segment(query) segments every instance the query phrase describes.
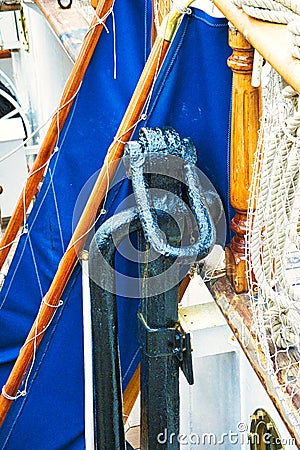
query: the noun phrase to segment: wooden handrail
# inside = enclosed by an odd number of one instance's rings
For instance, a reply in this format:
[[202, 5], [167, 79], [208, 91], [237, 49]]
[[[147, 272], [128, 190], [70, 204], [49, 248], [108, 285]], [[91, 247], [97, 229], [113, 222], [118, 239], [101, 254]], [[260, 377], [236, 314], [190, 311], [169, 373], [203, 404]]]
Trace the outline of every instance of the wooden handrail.
[[0, 59], [12, 58], [11, 57], [11, 51], [9, 50], [0, 50]]
[[1, 394], [0, 399], [0, 427], [3, 422], [20, 385], [32, 361], [34, 354], [40, 343], [48, 326], [53, 318], [56, 307], [78, 261], [78, 255], [84, 244], [107, 192], [109, 182], [112, 178], [117, 167], [116, 163], [122, 155], [124, 147], [124, 143], [128, 141], [141, 114], [152, 87], [153, 82], [168, 50], [170, 42], [158, 36], [148, 59], [141, 76], [116, 135], [123, 140], [115, 140], [110, 149], [85, 208], [74, 232], [72, 238], [55, 275], [36, 319], [23, 346], [5, 385], [5, 395]]
[[214, 0], [215, 5], [226, 17], [229, 21], [247, 40], [271, 65], [282, 77], [285, 81], [300, 94], [300, 61], [292, 56], [291, 52], [292, 48], [290, 34], [285, 25], [270, 23], [258, 20], [250, 17], [239, 8], [234, 5], [231, 0]]
[[234, 51], [229, 60], [229, 65], [233, 71], [233, 83], [231, 143], [230, 180], [230, 197], [231, 203], [236, 213], [231, 223], [235, 235], [230, 244], [226, 249], [226, 267], [229, 278], [237, 293], [246, 292], [248, 288], [246, 279], [247, 259], [245, 249], [245, 235], [247, 231], [246, 226], [249, 189], [252, 177], [252, 169], [260, 125], [261, 103], [259, 90], [251, 86], [251, 68], [254, 48], [257, 50], [281, 76], [281, 77], [300, 94], [300, 61], [292, 56], [292, 45], [290, 33], [285, 25], [266, 22], [249, 17], [243, 10], [235, 6], [231, 0], [215, 0], [214, 4], [226, 17], [232, 26], [229, 35], [229, 42]]
[[[226, 17], [233, 26], [230, 32], [229, 42], [234, 51], [229, 60], [229, 65], [234, 72], [233, 112], [238, 110], [238, 114], [232, 116], [231, 155], [230, 171], [231, 175], [231, 204], [235, 208], [236, 214], [233, 220], [233, 227], [236, 234], [226, 251], [227, 277], [223, 277], [208, 284], [211, 293], [240, 344], [246, 356], [290, 433], [295, 439], [296, 444], [300, 449], [300, 435], [298, 429], [293, 425], [292, 416], [280, 405], [278, 389], [274, 387], [273, 375], [262, 369], [261, 362], [265, 357], [254, 332], [253, 321], [249, 296], [241, 293], [247, 291], [245, 249], [242, 244], [246, 229], [247, 191], [251, 180], [254, 145], [257, 141], [257, 131], [259, 127], [259, 117], [260, 103], [259, 94], [251, 88], [249, 68], [249, 55], [256, 49], [264, 58], [288, 84], [300, 94], [300, 61], [292, 56], [291, 52], [292, 48], [289, 32], [286, 26], [261, 21], [250, 17], [234, 5], [231, 0], [214, 0], [214, 4]], [[299, 372], [299, 355], [296, 348], [290, 348], [288, 352], [278, 352], [276, 359], [277, 370], [276, 375], [278, 384], [282, 386], [282, 381], [288, 375], [289, 369], [292, 365], [296, 377]], [[290, 405], [293, 412], [297, 418], [300, 405], [300, 397], [297, 393], [299, 386], [293, 386], [293, 396], [287, 389], [281, 388], [280, 394]], [[274, 355], [274, 344], [269, 342], [270, 353]], [[238, 65], [239, 61], [243, 67], [239, 70]], [[252, 141], [249, 146], [249, 137]]]
[[[35, 4], [37, 5], [43, 16], [47, 21], [59, 40], [60, 40], [72, 61], [75, 62], [81, 49], [83, 38], [89, 27], [88, 21], [80, 11], [76, 8], [76, 4], [73, 4], [71, 9], [64, 9], [60, 8], [57, 1], [41, 0], [34, 0]], [[98, 1], [95, 10], [99, 2]]]

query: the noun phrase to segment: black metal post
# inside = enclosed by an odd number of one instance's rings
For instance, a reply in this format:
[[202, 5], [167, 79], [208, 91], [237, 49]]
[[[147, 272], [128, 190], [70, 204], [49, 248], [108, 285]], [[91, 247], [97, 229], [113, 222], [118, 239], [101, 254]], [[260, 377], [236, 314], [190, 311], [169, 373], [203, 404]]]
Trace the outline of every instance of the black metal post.
[[[198, 256], [204, 257], [208, 252], [214, 240], [214, 228], [204, 198], [199, 195], [200, 191], [196, 176], [191, 166], [196, 157], [195, 147], [189, 139], [182, 140], [177, 132], [171, 128], [141, 129], [138, 141], [128, 143], [125, 149], [125, 155], [129, 158], [128, 171], [132, 179], [133, 188], [144, 232], [139, 239], [141, 253], [145, 254], [144, 261], [140, 265], [141, 291], [141, 304], [138, 316], [139, 336], [141, 347], [141, 450], [179, 450], [179, 367], [183, 365], [184, 339], [178, 328], [178, 294], [180, 279], [180, 272], [184, 264], [194, 262]], [[182, 209], [183, 183], [188, 184], [188, 194], [194, 215], [189, 217], [189, 226], [184, 230], [187, 218], [186, 210]], [[147, 256], [150, 247], [162, 255], [148, 262]], [[157, 221], [157, 209], [153, 206], [158, 195], [162, 213]], [[183, 242], [182, 230], [187, 231], [188, 245]], [[193, 232], [198, 236], [191, 246]], [[189, 370], [188, 379], [192, 382], [191, 370]], [[190, 368], [191, 360], [184, 366]], [[170, 283], [170, 270], [172, 274]]]
[[118, 340], [118, 322], [116, 301], [114, 291], [115, 280], [114, 265], [114, 258], [117, 246], [128, 234], [129, 224], [132, 232], [137, 230], [141, 227], [137, 210], [131, 208], [107, 220], [99, 229], [91, 242], [89, 256], [89, 271], [91, 295], [93, 352], [95, 425], [96, 442], [98, 450], [125, 450], [126, 448], [123, 418], [121, 381]]
[[[164, 436], [179, 436], [179, 362], [174, 353], [175, 345], [173, 332], [168, 333], [168, 328], [173, 330], [178, 321], [178, 300], [179, 266], [175, 263], [175, 259], [162, 255], [157, 260], [147, 263], [141, 264], [141, 270], [140, 275], [142, 284], [141, 301], [139, 321], [144, 321], [150, 334], [149, 329], [156, 330], [151, 333], [157, 333], [156, 344], [147, 345], [147, 339], [141, 339], [144, 331], [140, 331], [141, 349], [141, 450], [147, 450], [172, 450], [179, 450], [179, 444], [176, 438], [170, 442]], [[171, 289], [164, 288], [161, 283], [168, 282], [164, 277], [159, 277], [160, 283], [157, 291], [162, 293], [148, 297], [147, 292], [148, 283], [154, 277], [161, 273], [166, 273], [171, 266], [173, 271], [177, 271], [178, 277], [178, 283]], [[173, 240], [172, 245], [179, 245], [180, 238], [176, 224], [165, 215], [160, 227], [165, 233], [169, 242]], [[159, 187], [163, 185], [166, 190], [180, 195], [180, 185], [172, 180], [163, 180], [159, 177], [152, 176], [149, 185]], [[142, 249], [147, 252], [147, 242]]]

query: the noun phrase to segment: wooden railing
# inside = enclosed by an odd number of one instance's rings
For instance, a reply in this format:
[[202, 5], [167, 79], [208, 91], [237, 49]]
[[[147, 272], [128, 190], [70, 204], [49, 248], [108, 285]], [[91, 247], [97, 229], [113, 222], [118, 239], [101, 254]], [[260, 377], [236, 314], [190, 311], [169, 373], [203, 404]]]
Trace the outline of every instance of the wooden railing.
[[233, 72], [231, 148], [230, 193], [231, 204], [235, 210], [235, 215], [231, 223], [231, 227], [235, 234], [230, 244], [226, 249], [226, 270], [232, 285], [237, 293], [247, 292], [248, 288], [246, 278], [247, 258], [245, 252], [245, 245], [246, 221], [248, 202], [248, 194], [252, 176], [252, 167], [258, 137], [259, 121], [261, 114], [261, 98], [260, 89], [251, 87], [251, 77], [254, 48], [258, 51], [282, 77], [291, 86], [300, 94], [300, 61], [292, 57], [290, 35], [285, 25], [273, 24], [257, 20], [250, 17], [234, 5], [231, 0], [214, 0], [215, 4], [227, 18], [231, 24], [229, 34], [229, 43], [233, 50], [232, 56], [227, 61]]
[[285, 25], [274, 24], [257, 20], [250, 17], [234, 5], [231, 0], [214, 0], [214, 3], [227, 18], [229, 21], [244, 37], [274, 68], [290, 86], [300, 93], [300, 61], [291, 56], [291, 48], [290, 35]]

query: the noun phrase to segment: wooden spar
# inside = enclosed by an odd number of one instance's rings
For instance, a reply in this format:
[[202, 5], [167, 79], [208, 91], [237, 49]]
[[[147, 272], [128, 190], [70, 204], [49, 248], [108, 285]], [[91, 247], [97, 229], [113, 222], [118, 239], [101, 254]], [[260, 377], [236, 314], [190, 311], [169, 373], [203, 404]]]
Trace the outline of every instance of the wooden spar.
[[123, 396], [123, 404], [124, 418], [124, 422], [126, 423], [137, 398], [140, 391], [140, 365], [138, 365], [138, 366], [130, 380], [124, 391]]
[[45, 331], [53, 318], [58, 303], [78, 260], [78, 253], [82, 248], [107, 192], [109, 181], [113, 176], [116, 166], [116, 162], [122, 155], [125, 142], [129, 140], [135, 125], [138, 121], [150, 92], [154, 80], [171, 43], [163, 38], [158, 37], [152, 49], [142, 74], [117, 133], [120, 140], [115, 140], [111, 146], [102, 169], [99, 175], [89, 199], [72, 237], [68, 247], [61, 261], [56, 274], [45, 297], [39, 313], [31, 329], [5, 385], [5, 392], [8, 396], [0, 395], [0, 427], [3, 422], [10, 407], [12, 400], [6, 397], [15, 397], [19, 387], [32, 361], [35, 352], [43, 337]]
[[[96, 16], [92, 21], [90, 29], [83, 42], [80, 52], [72, 70], [70, 76], [63, 92], [58, 112], [53, 117], [48, 131], [30, 173], [25, 186], [21, 194], [12, 216], [7, 227], [0, 244], [0, 271], [5, 261], [24, 219], [24, 212], [26, 212], [35, 194], [44, 173], [45, 167], [52, 153], [57, 141], [58, 132], [62, 129], [72, 105], [75, 96], [78, 90], [95, 49], [98, 40], [103, 29], [103, 24], [98, 22]], [[100, 0], [96, 12], [99, 18], [105, 17], [113, 5], [114, 0]]]

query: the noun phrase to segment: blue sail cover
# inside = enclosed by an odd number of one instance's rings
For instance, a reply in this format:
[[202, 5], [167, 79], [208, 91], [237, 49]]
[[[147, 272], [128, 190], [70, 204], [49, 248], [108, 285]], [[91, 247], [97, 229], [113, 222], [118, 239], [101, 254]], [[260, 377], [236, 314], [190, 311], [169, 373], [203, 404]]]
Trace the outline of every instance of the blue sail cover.
[[[82, 188], [101, 166], [110, 143], [115, 135], [149, 51], [151, 2], [144, 0], [117, 0], [115, 4], [117, 56], [117, 79], [113, 79], [113, 35], [104, 33], [101, 37], [59, 141], [58, 150], [52, 158], [41, 190], [28, 220], [28, 233], [22, 236], [0, 295], [0, 385], [4, 384], [37, 313], [42, 299], [46, 293], [72, 233], [74, 208]], [[199, 166], [212, 181], [222, 198], [228, 216], [230, 212], [228, 205], [228, 138], [231, 80], [230, 72], [225, 63], [230, 51], [227, 45], [227, 20], [211, 17], [193, 8], [193, 13], [184, 17], [155, 86], [146, 120], [141, 126], [174, 126], [183, 137], [191, 136], [199, 150]], [[62, 297], [63, 305], [59, 308], [39, 347], [27, 386], [27, 395], [14, 401], [0, 433], [0, 448], [16, 450], [84, 449], [84, 391], [81, 268], [78, 264]], [[138, 346], [136, 336], [136, 312], [138, 300], [130, 298], [130, 291], [127, 297], [118, 297], [119, 319], [119, 333], [123, 386], [127, 385], [138, 363]], [[129, 180], [125, 180], [109, 192], [106, 204], [107, 218], [130, 192]], [[116, 265], [126, 266], [126, 273], [135, 276], [137, 272], [136, 264], [125, 263], [118, 256]], [[111, 17], [106, 24], [112, 30]]]

